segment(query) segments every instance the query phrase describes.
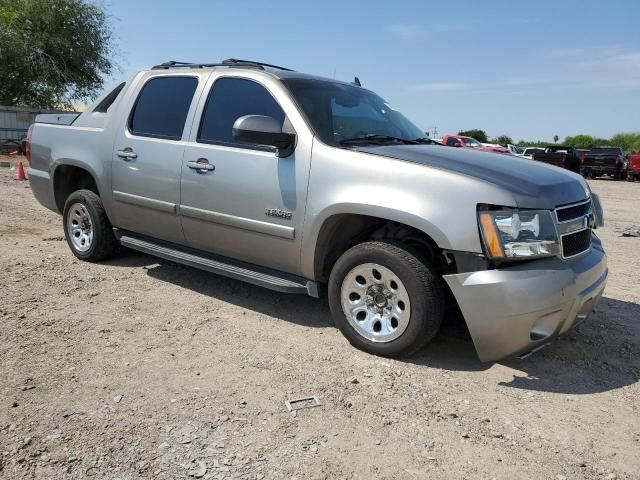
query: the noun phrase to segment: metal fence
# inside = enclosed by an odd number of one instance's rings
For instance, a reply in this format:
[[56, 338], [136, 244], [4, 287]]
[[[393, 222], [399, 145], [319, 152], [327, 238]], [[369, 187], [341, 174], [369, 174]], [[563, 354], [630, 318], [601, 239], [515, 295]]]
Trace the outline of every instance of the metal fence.
[[56, 111], [35, 108], [23, 107], [0, 106], [0, 145], [8, 141], [18, 141], [26, 136], [30, 124], [34, 122], [35, 116], [42, 113], [59, 113]]

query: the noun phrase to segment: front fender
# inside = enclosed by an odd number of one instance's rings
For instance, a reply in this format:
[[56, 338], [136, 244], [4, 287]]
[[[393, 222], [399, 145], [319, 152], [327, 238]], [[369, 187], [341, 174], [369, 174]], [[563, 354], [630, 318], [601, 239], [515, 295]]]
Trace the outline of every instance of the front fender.
[[515, 206], [513, 196], [496, 186], [470, 176], [392, 158], [328, 146], [316, 141], [314, 143], [303, 238], [301, 252], [301, 271], [308, 278], [315, 278], [315, 253], [318, 246], [318, 240], [323, 224], [333, 216], [343, 214], [365, 215], [408, 225], [426, 234], [442, 249], [481, 253], [482, 249], [477, 224], [477, 203]]

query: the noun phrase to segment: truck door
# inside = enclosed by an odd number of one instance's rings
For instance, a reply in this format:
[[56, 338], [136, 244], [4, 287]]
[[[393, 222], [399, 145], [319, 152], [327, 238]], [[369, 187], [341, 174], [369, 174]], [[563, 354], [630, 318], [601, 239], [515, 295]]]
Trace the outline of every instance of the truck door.
[[151, 71], [140, 80], [142, 85], [136, 98], [131, 99], [131, 106], [124, 111], [116, 134], [112, 162], [112, 183], [114, 206], [115, 225], [120, 228], [174, 242], [185, 243], [177, 211], [180, 194], [180, 171], [185, 145], [183, 134], [189, 130], [198, 96], [209, 73], [196, 74], [188, 73], [162, 73]]
[[[284, 88], [276, 81], [259, 74], [253, 78], [241, 78], [230, 72], [217, 72], [212, 74], [201, 100], [189, 140], [186, 146], [182, 170], [180, 213], [186, 240], [190, 246], [202, 250], [299, 275], [301, 239], [305, 213], [312, 135]], [[296, 131], [298, 141], [295, 152], [286, 158], [277, 157], [275, 148], [234, 143], [232, 127], [237, 118], [250, 114], [271, 116], [283, 124], [289, 125]]]

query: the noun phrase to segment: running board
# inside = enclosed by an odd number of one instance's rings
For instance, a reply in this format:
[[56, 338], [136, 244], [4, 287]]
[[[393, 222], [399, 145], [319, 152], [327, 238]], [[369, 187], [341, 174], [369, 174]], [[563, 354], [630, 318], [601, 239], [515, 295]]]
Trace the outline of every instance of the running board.
[[128, 248], [182, 264], [277, 291], [288, 293], [301, 293], [318, 298], [318, 283], [293, 275], [208, 253], [120, 230], [114, 228], [114, 233], [122, 245]]

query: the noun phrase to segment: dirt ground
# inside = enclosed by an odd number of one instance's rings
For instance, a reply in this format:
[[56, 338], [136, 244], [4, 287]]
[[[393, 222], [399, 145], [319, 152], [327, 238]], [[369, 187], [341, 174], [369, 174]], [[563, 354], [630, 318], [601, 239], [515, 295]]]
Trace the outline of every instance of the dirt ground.
[[[91, 264], [75, 260], [64, 240], [60, 217], [36, 203], [27, 183], [14, 181], [15, 171], [0, 167], [0, 479], [78, 479], [197, 478], [456, 479], [639, 479], [640, 467], [640, 238], [621, 237], [622, 228], [640, 224], [640, 183], [593, 180], [589, 183], [604, 203], [607, 225], [599, 231], [609, 255], [610, 275], [605, 297], [589, 320], [547, 348], [525, 360], [511, 359], [491, 364], [480, 363], [461, 324], [452, 319], [434, 343], [414, 357], [399, 361], [379, 358], [354, 350], [332, 325], [325, 300], [281, 294], [132, 252], [105, 263]], [[316, 394], [322, 405], [288, 414], [284, 400]]]

